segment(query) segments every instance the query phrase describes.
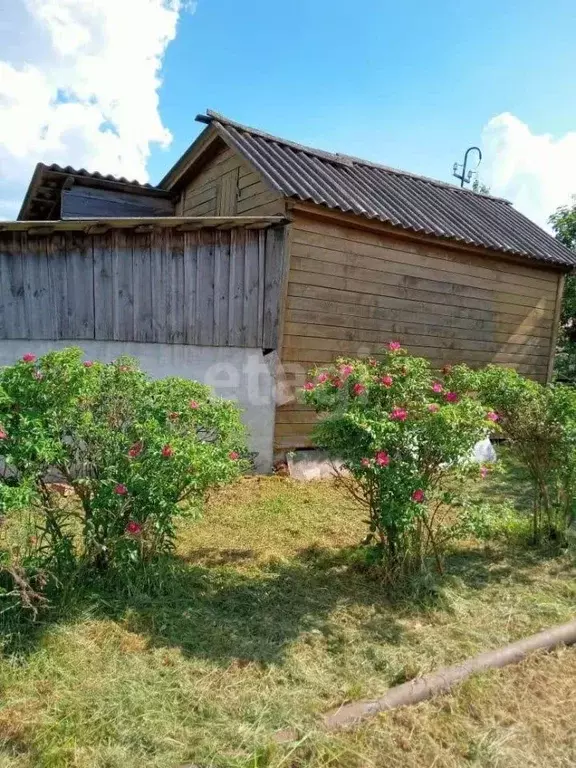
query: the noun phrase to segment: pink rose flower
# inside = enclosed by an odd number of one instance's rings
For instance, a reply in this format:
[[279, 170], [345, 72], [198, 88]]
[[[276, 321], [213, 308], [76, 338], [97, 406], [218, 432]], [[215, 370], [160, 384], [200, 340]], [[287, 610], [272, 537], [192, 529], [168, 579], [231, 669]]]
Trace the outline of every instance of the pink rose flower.
[[83, 362], [83, 366], [86, 368], [89, 368], [93, 366], [94, 365], [93, 361], [89, 360], [87, 360]]
[[126, 495], [128, 492], [127, 487], [123, 484], [120, 483], [115, 486], [114, 491], [117, 495]]
[[388, 344], [388, 349], [391, 351], [397, 351], [401, 349], [401, 343], [397, 341], [390, 341]]
[[430, 403], [429, 407], [428, 405], [428, 411], [429, 409], [430, 413], [438, 413], [439, 409], [440, 411], [440, 405], [439, 407], [438, 403]]
[[189, 403], [189, 407], [192, 409], [196, 409], [199, 408], [199, 405], [197, 401], [193, 400], [192, 399]]
[[131, 458], [135, 458], [140, 455], [141, 451], [142, 453], [143, 445], [140, 441], [133, 444], [128, 451], [128, 456]]
[[332, 385], [337, 388], [341, 388], [342, 386], [342, 381], [339, 377], [335, 377], [332, 381]]
[[458, 393], [452, 391], [445, 393], [445, 400], [448, 402], [452, 403], [456, 403], [459, 401], [459, 397]]
[[407, 413], [406, 409], [399, 407], [395, 407], [389, 415], [389, 418], [392, 420], [405, 421], [407, 417], [408, 413]]
[[391, 387], [393, 383], [393, 379], [392, 376], [388, 375], [383, 375], [385, 376], [381, 377], [380, 382], [384, 387]]
[[349, 365], [344, 365], [340, 367], [339, 371], [342, 378], [346, 378], [352, 373], [354, 369], [353, 366]]
[[229, 458], [234, 461], [238, 460], [240, 457], [239, 453], [235, 451], [231, 451], [229, 454]]
[[437, 381], [435, 382], [434, 382], [432, 386], [432, 390], [436, 393], [440, 393], [443, 391], [443, 387], [441, 383]]
[[317, 380], [318, 383], [321, 384], [325, 383], [328, 380], [329, 376], [326, 372], [323, 372], [318, 375]]
[[376, 452], [375, 461], [378, 466], [385, 467], [389, 465], [390, 461], [389, 454], [385, 451]]
[[4, 440], [8, 438], [8, 435], [6, 431], [2, 428], [0, 428], [0, 440]]
[[362, 458], [361, 463], [361, 465], [365, 467], [369, 467], [371, 464], [370, 459], [366, 458]]
[[164, 458], [171, 458], [174, 454], [174, 449], [168, 444], [166, 444], [162, 449], [161, 453]]
[[138, 523], [134, 521], [129, 521], [125, 528], [125, 532], [130, 535], [139, 535], [142, 531], [142, 526]]
[[315, 386], [313, 382], [309, 381], [305, 383], [303, 388], [307, 391], [310, 391], [314, 390]]
[[422, 489], [418, 489], [413, 492], [413, 493], [411, 497], [412, 500], [417, 503], [423, 503], [425, 499], [425, 495], [423, 490]]
[[22, 360], [27, 363], [31, 363], [36, 361], [36, 355], [35, 355], [31, 353], [27, 353], [23, 355]]
[[498, 421], [500, 417], [498, 413], [493, 411], [489, 411], [486, 415], [486, 417], [489, 421], [496, 422]]
[[359, 383], [356, 383], [353, 388], [353, 393], [355, 396], [359, 396], [363, 394], [366, 390], [366, 388], [363, 384]]

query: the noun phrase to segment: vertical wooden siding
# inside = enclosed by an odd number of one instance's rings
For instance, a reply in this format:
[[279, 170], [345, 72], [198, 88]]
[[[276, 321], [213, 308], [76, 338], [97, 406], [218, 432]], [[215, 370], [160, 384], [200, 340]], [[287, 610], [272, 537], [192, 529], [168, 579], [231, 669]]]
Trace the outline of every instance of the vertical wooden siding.
[[[546, 380], [553, 336], [559, 274], [549, 269], [524, 265], [434, 246], [430, 246], [298, 215], [293, 224], [288, 290], [281, 355], [289, 381], [301, 384], [305, 370], [316, 364], [328, 363], [341, 354], [373, 354], [391, 339], [398, 339], [414, 354], [428, 357], [435, 366], [458, 362], [479, 365], [491, 362], [510, 366], [538, 380]], [[308, 436], [315, 419], [313, 412], [294, 402], [277, 409], [276, 448], [300, 447], [309, 444]]]
[[270, 189], [261, 177], [249, 167], [242, 157], [228, 148], [222, 150], [194, 179], [183, 191], [178, 207], [179, 214], [187, 216], [234, 215], [268, 215], [283, 214], [285, 210], [285, 203], [282, 197]]
[[101, 236], [67, 232], [31, 237], [22, 232], [0, 234], [0, 339], [54, 339], [77, 340], [87, 339], [252, 347], [275, 347], [277, 343], [277, 309], [283, 254], [283, 229], [253, 230], [240, 228], [229, 230], [203, 230], [176, 233], [166, 228], [151, 234], [140, 234], [118, 229]]

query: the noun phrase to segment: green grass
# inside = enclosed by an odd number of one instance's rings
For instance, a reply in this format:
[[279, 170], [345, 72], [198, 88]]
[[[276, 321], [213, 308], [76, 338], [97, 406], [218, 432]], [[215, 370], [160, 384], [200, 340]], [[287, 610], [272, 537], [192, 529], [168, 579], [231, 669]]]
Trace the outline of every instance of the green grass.
[[[214, 496], [202, 521], [181, 527], [177, 557], [150, 576], [151, 585], [138, 582], [119, 592], [94, 582], [49, 616], [0, 659], [0, 768], [75, 766], [86, 768], [205, 766], [285, 768], [331, 766], [339, 768], [449, 766], [569, 766], [576, 763], [576, 651], [566, 650], [470, 680], [448, 697], [382, 716], [352, 733], [325, 734], [317, 727], [320, 714], [345, 701], [382, 694], [387, 687], [574, 617], [576, 585], [574, 564], [568, 557], [505, 546], [463, 546], [447, 558], [445, 575], [391, 596], [376, 572], [359, 566], [353, 552], [364, 531], [363, 515], [329, 482], [302, 484], [283, 478], [250, 478]], [[273, 745], [274, 732], [292, 726], [302, 737], [291, 745]], [[517, 483], [496, 477], [490, 490], [495, 497], [517, 491]]]

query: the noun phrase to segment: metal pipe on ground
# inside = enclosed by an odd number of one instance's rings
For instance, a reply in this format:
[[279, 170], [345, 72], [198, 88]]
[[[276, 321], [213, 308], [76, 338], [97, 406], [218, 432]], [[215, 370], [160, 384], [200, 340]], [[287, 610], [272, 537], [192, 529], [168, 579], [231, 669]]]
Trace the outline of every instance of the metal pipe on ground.
[[[383, 696], [374, 700], [365, 700], [343, 705], [327, 713], [322, 720], [322, 726], [327, 730], [348, 729], [377, 714], [403, 706], [416, 704], [448, 691], [454, 686], [477, 672], [499, 668], [522, 661], [531, 653], [538, 650], [551, 650], [561, 645], [570, 645], [576, 643], [576, 620], [550, 628], [531, 636], [498, 649], [480, 654], [459, 664], [443, 668], [436, 672], [413, 680], [392, 688]], [[280, 742], [295, 740], [299, 736], [291, 729], [287, 729], [276, 734], [275, 741]]]

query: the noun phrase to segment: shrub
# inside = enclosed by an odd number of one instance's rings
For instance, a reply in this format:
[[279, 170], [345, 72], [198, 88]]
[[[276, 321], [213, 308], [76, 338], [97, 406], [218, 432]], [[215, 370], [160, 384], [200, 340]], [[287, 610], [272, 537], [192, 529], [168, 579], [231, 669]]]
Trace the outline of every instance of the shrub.
[[576, 473], [576, 389], [562, 385], [545, 386], [524, 377], [513, 370], [491, 365], [479, 371], [471, 371], [462, 365], [455, 369], [454, 376], [465, 385], [476, 390], [481, 400], [492, 407], [498, 416], [494, 427], [506, 440], [512, 456], [525, 469], [533, 489], [532, 535], [536, 544], [546, 540], [565, 542], [567, 529], [575, 515]]
[[32, 354], [0, 372], [0, 459], [5, 467], [0, 482], [0, 514], [15, 514], [18, 509], [31, 507], [35, 510], [36, 532], [33, 538], [34, 555], [55, 572], [81, 561], [90, 567], [104, 568], [109, 564], [126, 565], [170, 548], [173, 542], [175, 516], [197, 508], [210, 488], [234, 479], [247, 466], [244, 434], [237, 408], [230, 402], [212, 397], [209, 388], [193, 381], [175, 378], [152, 381], [131, 358], [122, 358], [110, 364], [82, 360], [82, 350], [75, 348], [50, 353], [37, 360]]
[[456, 498], [464, 476], [472, 472], [477, 476], [486, 472], [470, 460], [473, 445], [486, 435], [491, 424], [486, 409], [463, 389], [455, 389], [446, 384], [448, 370], [441, 375], [434, 374], [427, 359], [409, 356], [396, 342], [391, 342], [381, 360], [340, 358], [329, 368], [315, 369], [305, 387], [305, 401], [325, 416], [314, 429], [314, 441], [332, 456], [342, 460], [347, 474], [341, 476], [341, 480], [350, 493], [368, 507], [370, 534], [377, 537], [381, 556], [393, 573], [421, 566], [430, 549], [434, 552], [439, 569], [442, 534], [436, 522]]

